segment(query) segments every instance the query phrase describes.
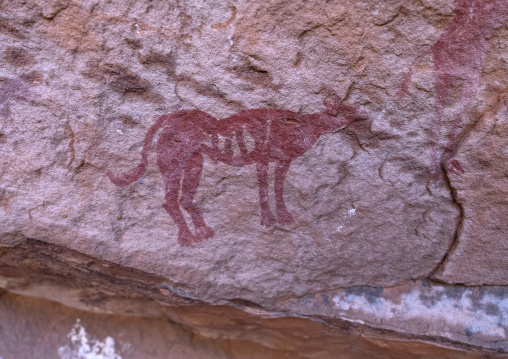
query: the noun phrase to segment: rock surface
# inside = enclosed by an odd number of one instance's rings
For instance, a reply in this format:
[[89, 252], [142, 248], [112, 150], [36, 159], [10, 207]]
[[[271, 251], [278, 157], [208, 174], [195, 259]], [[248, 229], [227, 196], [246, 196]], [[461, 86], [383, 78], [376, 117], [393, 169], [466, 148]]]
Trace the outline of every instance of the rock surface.
[[[21, 297], [5, 293], [0, 299], [0, 309], [3, 313], [0, 328], [2, 339], [0, 346], [0, 355], [6, 359], [13, 358], [20, 359], [36, 357], [42, 359], [85, 359], [170, 358], [277, 358], [291, 357], [299, 358], [298, 354], [289, 351], [269, 349], [248, 341], [207, 338], [192, 332], [181, 326], [161, 318], [147, 318], [100, 315], [73, 309], [48, 301]], [[20, 316], [24, 318], [23, 323], [19, 321]]]
[[506, 271], [508, 267], [508, 245], [506, 241], [507, 228], [505, 222], [508, 211], [505, 199], [507, 179], [505, 166], [508, 143], [506, 139], [508, 128], [505, 121], [508, 117], [505, 94], [501, 94], [495, 103], [494, 107], [488, 111], [463, 141], [451, 161], [459, 161], [464, 173], [450, 175], [451, 183], [457, 194], [457, 200], [462, 206], [464, 213], [457, 243], [444, 264], [436, 274], [435, 278], [452, 283], [463, 283], [471, 285], [492, 284], [507, 284]]
[[[193, 295], [211, 300], [240, 297], [257, 301], [269, 297], [301, 295], [340, 286], [361, 285], [389, 286], [429, 275], [442, 260], [453, 240], [458, 216], [450, 191], [441, 180], [431, 194], [427, 189], [425, 122], [417, 117], [397, 127], [389, 125], [397, 118], [408, 114], [396, 108], [392, 99], [405, 64], [402, 60], [394, 63], [386, 53], [408, 44], [408, 39], [385, 39], [388, 31], [376, 24], [375, 9], [353, 1], [349, 6], [327, 5], [334, 11], [327, 17], [328, 8], [300, 7], [282, 3], [265, 4], [247, 3], [234, 12], [238, 18], [223, 28], [211, 28], [232, 15], [232, 8], [212, 3], [197, 8], [191, 3], [172, 8], [164, 2], [131, 6], [124, 2], [105, 4], [67, 2], [58, 12], [49, 2], [6, 8], [9, 22], [16, 23], [33, 19], [24, 39], [4, 34], [5, 84], [9, 93], [26, 92], [27, 102], [11, 94], [4, 107], [10, 109], [2, 125], [2, 173], [4, 244], [11, 245], [20, 236], [62, 245], [99, 258], [166, 277], [190, 287]], [[140, 159], [140, 143], [159, 115], [179, 110], [197, 108], [221, 120], [242, 109], [272, 107], [307, 113], [323, 111], [322, 102], [330, 91], [347, 97], [347, 101], [366, 113], [368, 120], [354, 122], [349, 129], [324, 135], [305, 153], [293, 161], [286, 176], [284, 196], [295, 222], [266, 229], [260, 225], [256, 165], [234, 166], [214, 162], [207, 155], [195, 201], [215, 237], [187, 248], [177, 244], [178, 228], [163, 207], [165, 186], [151, 153], [143, 181], [119, 189], [105, 176], [107, 168], [118, 174], [135, 167]], [[355, 71], [349, 69], [363, 51], [372, 51], [368, 63]], [[40, 85], [20, 80], [26, 71], [36, 72], [42, 79]], [[257, 77], [271, 78], [275, 88], [258, 83]], [[262, 37], [271, 23], [279, 24], [266, 39]], [[361, 20], [366, 27], [349, 33]], [[214, 89], [215, 96], [207, 95], [206, 85]], [[398, 66], [401, 71], [388, 74], [392, 66]], [[271, 165], [267, 182], [274, 181]], [[295, 59], [300, 48], [300, 62], [294, 66]], [[383, 89], [371, 91], [377, 81]], [[308, 14], [304, 22], [296, 14]], [[424, 17], [416, 25], [424, 27]], [[375, 52], [370, 46], [382, 46]]]
[[[119, 330], [127, 337], [132, 337], [138, 351], [148, 350], [138, 336], [152, 332], [143, 321], [149, 318], [178, 323], [197, 335], [215, 340], [210, 355], [216, 350], [221, 350], [222, 340], [246, 342], [252, 344], [253, 356], [271, 349], [278, 349], [265, 354], [274, 357], [288, 353], [289, 357], [318, 358], [335, 358], [337, 352], [343, 353], [345, 358], [434, 358], [439, 356], [449, 358], [505, 358], [508, 344], [504, 339], [506, 332], [507, 288], [490, 286], [470, 288], [461, 286], [445, 286], [433, 284], [429, 281], [410, 283], [394, 288], [368, 287], [350, 287], [300, 297], [275, 300], [267, 297], [264, 306], [239, 298], [209, 302], [192, 297], [186, 290], [163, 278], [90, 257], [69, 249], [35, 240], [29, 240], [12, 248], [0, 248], [0, 286], [12, 293], [44, 299], [45, 309], [29, 304], [23, 310], [13, 310], [28, 300], [18, 296], [0, 306], [0, 313], [8, 313], [4, 329], [13, 321], [18, 331], [40, 330], [39, 318], [25, 324], [19, 317], [53, 317], [51, 306], [46, 305], [48, 299], [89, 313], [110, 314], [95, 317], [97, 321], [110, 321], [110, 331], [115, 332], [119, 317], [140, 324], [140, 331]], [[69, 333], [78, 318], [92, 317], [75, 311], [55, 330], [57, 339], [47, 343], [49, 350], [73, 344], [57, 336], [63, 332]], [[0, 341], [7, 354], [27, 341], [16, 337], [9, 339], [10, 331], [2, 329], [0, 333], [6, 333]], [[169, 342], [180, 341], [180, 337], [172, 338], [174, 327], [166, 326]], [[94, 336], [103, 344], [109, 334], [103, 330]], [[225, 356], [243, 358], [244, 356], [226, 351]], [[154, 345], [164, 348], [167, 344], [154, 340]], [[197, 350], [191, 354], [199, 358], [201, 351]], [[131, 352], [121, 352], [127, 359]], [[71, 313], [72, 309], [60, 309]], [[48, 321], [40, 319], [46, 326]]]
[[[333, 330], [335, 320], [358, 322], [385, 338], [387, 329], [414, 339], [452, 347], [508, 352], [504, 319], [506, 295], [502, 285], [508, 285], [504, 220], [504, 167], [507, 73], [508, 5], [505, 0], [367, 1], [292, 2], [283, 0], [201, 2], [60, 0], [0, 1], [0, 285], [11, 292], [55, 300], [80, 309], [120, 315], [167, 316], [158, 303], [171, 306], [232, 306], [250, 313], [246, 321], [255, 321], [256, 316], [311, 316], [325, 319], [324, 327]], [[207, 326], [186, 316], [177, 321], [201, 333]], [[481, 296], [468, 287], [444, 284], [480, 285]], [[313, 356], [302, 346], [292, 350], [306, 356]], [[219, 335], [226, 335], [231, 326], [223, 326]]]
[[[26, 359], [36, 357], [42, 359], [81, 359], [98, 358], [102, 359], [173, 358], [307, 358], [336, 358], [336, 352], [347, 358], [387, 358], [401, 359], [412, 357], [433, 359], [439, 356], [454, 359], [469, 359], [484, 358], [479, 352], [450, 349], [408, 339], [392, 338], [388, 335], [367, 335], [360, 337], [336, 330], [332, 332], [319, 323], [296, 318], [288, 318], [257, 320], [249, 316], [234, 315], [229, 311], [221, 312], [232, 316], [228, 329], [229, 337], [212, 331], [202, 334], [190, 331], [188, 327], [180, 325], [163, 318], [147, 318], [104, 315], [81, 311], [44, 300], [7, 294], [0, 295], [0, 310], [3, 314], [0, 329], [2, 340], [0, 344], [0, 355], [6, 359]], [[194, 318], [213, 329], [216, 316], [205, 312], [194, 313]], [[309, 329], [315, 334], [309, 336]], [[491, 358], [498, 357], [493, 353]]]

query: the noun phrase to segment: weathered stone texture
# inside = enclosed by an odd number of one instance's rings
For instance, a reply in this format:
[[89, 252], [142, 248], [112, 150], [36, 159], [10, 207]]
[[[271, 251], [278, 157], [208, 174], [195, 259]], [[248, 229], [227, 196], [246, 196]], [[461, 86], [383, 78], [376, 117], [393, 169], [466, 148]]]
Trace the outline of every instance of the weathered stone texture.
[[[131, 270], [152, 284], [136, 291], [121, 279], [100, 299], [121, 294], [127, 307], [137, 308], [140, 302], [160, 302], [164, 293], [167, 305], [252, 303], [269, 312], [291, 307], [290, 315], [301, 316], [316, 305], [290, 307], [292, 302], [320, 293], [334, 293], [337, 303], [319, 307], [309, 316], [367, 321], [373, 327], [438, 340], [507, 352], [505, 323], [485, 307], [473, 314], [464, 309], [465, 321], [447, 321], [425, 306], [456, 310], [459, 297], [419, 303], [418, 321], [393, 297], [369, 300], [369, 293], [352, 293], [343, 288], [373, 287], [385, 294], [400, 290], [409, 302], [415, 296], [444, 291], [447, 286], [426, 290], [414, 281], [438, 280], [451, 285], [508, 286], [507, 246], [505, 242], [505, 169], [508, 13], [507, 0], [374, 1], [190, 1], [0, 0], [0, 270], [2, 287], [18, 293], [56, 300], [82, 309], [125, 314], [119, 301], [100, 308], [97, 291], [81, 291], [53, 283], [63, 265], [52, 271], [51, 259], [72, 265], [74, 259], [57, 254], [72, 254], [120, 268], [109, 277], [121, 277]], [[53, 248], [35, 269], [20, 254], [34, 255], [30, 248]], [[500, 328], [479, 336], [471, 317], [482, 323], [489, 318]], [[506, 312], [505, 291], [496, 288], [496, 310]], [[159, 133], [154, 126], [163, 114], [170, 114]], [[464, 298], [472, 296], [468, 287], [456, 286]], [[84, 270], [79, 282], [81, 287], [92, 274]], [[396, 321], [382, 310], [400, 311]], [[381, 312], [368, 312], [374, 302]], [[445, 327], [433, 327], [434, 320]]]
[[507, 173], [504, 164], [506, 160], [507, 133], [507, 126], [505, 122], [508, 116], [506, 109], [506, 99], [504, 94], [500, 94], [495, 107], [487, 112], [463, 141], [451, 161], [459, 161], [464, 172], [459, 175], [450, 174], [451, 183], [457, 194], [457, 200], [463, 208], [464, 213], [460, 228], [458, 241], [444, 264], [436, 274], [436, 278], [453, 283], [463, 283], [471, 285], [492, 284], [507, 284], [508, 252], [506, 218], [508, 212], [505, 194], [507, 182]]
[[[442, 259], [452, 242], [458, 214], [444, 181], [433, 194], [427, 191], [425, 122], [398, 108], [393, 99], [405, 63], [386, 54], [410, 46], [407, 38], [386, 39], [387, 29], [376, 25], [375, 12], [367, 3], [304, 5], [246, 3], [234, 8], [212, 3], [196, 8], [190, 3], [174, 7], [164, 2], [148, 5], [69, 3], [60, 9], [46, 3], [32, 4], [6, 9], [11, 22], [32, 18], [29, 41], [5, 36], [5, 57], [21, 46], [37, 61], [28, 69], [44, 73], [41, 86], [27, 86], [31, 100], [8, 103], [11, 113], [3, 123], [4, 145], [2, 188], [10, 199], [4, 210], [5, 233], [16, 233], [66, 246], [94, 256], [192, 284], [194, 295], [205, 298], [244, 297], [250, 300], [283, 295], [299, 295], [343, 285], [391, 285], [430, 274]], [[286, 181], [285, 198], [295, 223], [266, 229], [259, 225], [256, 166], [235, 167], [206, 160], [195, 201], [216, 236], [203, 243], [186, 248], [176, 245], [176, 227], [161, 205], [164, 201], [163, 183], [151, 154], [145, 179], [127, 188], [116, 188], [104, 174], [108, 168], [120, 174], [139, 162], [139, 142], [158, 115], [179, 109], [196, 107], [221, 119], [243, 108], [268, 106], [307, 112], [322, 111], [321, 100], [332, 90], [365, 112], [369, 120], [353, 123], [348, 130], [324, 136], [309, 151], [292, 163]], [[7, 64], [3, 71], [7, 78], [21, 77], [23, 69]], [[237, 18], [224, 28], [211, 27], [233, 15]], [[355, 71], [350, 67], [362, 57], [370, 60]], [[412, 119], [395, 128], [389, 124], [406, 116]], [[423, 17], [411, 26], [427, 28]], [[403, 140], [409, 132], [414, 134], [410, 141]], [[269, 77], [274, 85], [265, 86]]]
[[[77, 348], [81, 342], [72, 343], [64, 333], [69, 333], [79, 319], [86, 330], [96, 329], [89, 336], [104, 344], [107, 336], [130, 343], [130, 350], [117, 346], [118, 354], [125, 358], [149, 356], [161, 357], [160, 351], [165, 350], [174, 342], [192, 352], [191, 357], [200, 357], [201, 348], [211, 357], [218, 351], [220, 357], [245, 357], [249, 347], [251, 357], [271, 357], [335, 358], [339, 352], [346, 358], [436, 358], [503, 358], [508, 345], [502, 338], [506, 329], [506, 287], [486, 287], [470, 288], [434, 285], [428, 281], [412, 283], [393, 288], [351, 287], [295, 298], [282, 299], [264, 306], [238, 298], [211, 303], [190, 297], [186, 289], [163, 278], [93, 258], [68, 249], [34, 240], [29, 240], [13, 248], [0, 250], [2, 287], [10, 292], [45, 299], [41, 301], [6, 294], [0, 298], [0, 313], [6, 313], [0, 323], [0, 349], [6, 359], [18, 348], [26, 344], [35, 351], [25, 350], [20, 354], [28, 356], [47, 351], [50, 359], [59, 347]], [[48, 340], [40, 342], [32, 335], [22, 337], [17, 334], [32, 330], [46, 332], [46, 328], [53, 328], [48, 334]], [[166, 321], [179, 324], [196, 335], [191, 347], [181, 330]], [[47, 299], [67, 305], [48, 305]], [[161, 330], [151, 341], [142, 340]], [[196, 338], [209, 338], [215, 340], [202, 342]], [[19, 321], [22, 316], [27, 316], [28, 321]]]
[[[96, 357], [107, 359], [209, 358], [292, 358], [296, 359], [309, 357], [324, 359], [337, 357], [337, 353], [343, 357], [356, 359], [369, 358], [385, 358], [404, 359], [413, 356], [424, 359], [443, 357], [454, 359], [480, 359], [482, 355], [473, 351], [456, 350], [435, 346], [422, 342], [369, 335], [360, 338], [338, 331], [331, 333], [319, 323], [296, 318], [285, 318], [261, 320], [232, 314], [227, 311], [219, 314], [230, 314], [225, 332], [233, 335], [227, 337], [215, 329], [217, 317], [205, 312], [192, 312], [192, 319], [208, 326], [208, 331], [197, 333], [189, 328], [163, 318], [144, 318], [124, 316], [110, 316], [81, 311], [44, 300], [7, 294], [0, 295], [0, 309], [4, 314], [0, 323], [1, 340], [0, 347], [3, 358], [29, 359], [35, 357], [42, 359], [70, 359]], [[498, 357], [492, 352], [491, 358]]]

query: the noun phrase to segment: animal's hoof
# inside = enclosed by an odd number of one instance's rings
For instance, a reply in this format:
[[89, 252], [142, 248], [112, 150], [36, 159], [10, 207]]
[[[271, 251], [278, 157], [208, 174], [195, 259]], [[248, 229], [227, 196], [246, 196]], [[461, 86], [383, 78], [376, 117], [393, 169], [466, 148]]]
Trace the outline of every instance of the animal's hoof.
[[195, 243], [195, 238], [190, 231], [189, 232], [179, 233], [177, 241], [182, 246], [187, 246], [185, 247], [191, 246], [194, 241]]
[[292, 215], [287, 211], [280, 211], [278, 212], [277, 213], [277, 222], [280, 224], [290, 224], [294, 222], [294, 219]]
[[270, 214], [262, 215], [261, 224], [263, 226], [267, 228], [271, 228], [277, 222], [275, 216], [274, 218], [273, 214], [269, 213]]
[[196, 230], [196, 241], [199, 242], [210, 239], [211, 238], [214, 236], [214, 232], [210, 227], [206, 226]]
[[452, 160], [446, 165], [446, 169], [450, 172], [456, 175], [460, 175], [459, 176], [465, 173], [464, 169], [461, 167], [460, 162], [459, 162], [456, 160]]

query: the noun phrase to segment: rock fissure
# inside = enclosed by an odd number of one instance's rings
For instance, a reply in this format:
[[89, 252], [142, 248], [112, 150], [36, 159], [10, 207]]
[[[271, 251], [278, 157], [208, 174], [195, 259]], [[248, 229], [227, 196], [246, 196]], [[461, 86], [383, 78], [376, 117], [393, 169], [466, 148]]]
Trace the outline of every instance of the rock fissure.
[[439, 271], [445, 264], [449, 256], [454, 250], [457, 247], [464, 219], [464, 210], [462, 205], [457, 199], [456, 191], [452, 186], [449, 180], [447, 172], [443, 164], [442, 171], [444, 180], [449, 189], [452, 199], [454, 205], [456, 205], [459, 210], [459, 214], [457, 219], [457, 223], [453, 238], [446, 252], [439, 263], [431, 271], [426, 277], [427, 279], [436, 280], [437, 282], [441, 282], [435, 278], [433, 278], [435, 273]]

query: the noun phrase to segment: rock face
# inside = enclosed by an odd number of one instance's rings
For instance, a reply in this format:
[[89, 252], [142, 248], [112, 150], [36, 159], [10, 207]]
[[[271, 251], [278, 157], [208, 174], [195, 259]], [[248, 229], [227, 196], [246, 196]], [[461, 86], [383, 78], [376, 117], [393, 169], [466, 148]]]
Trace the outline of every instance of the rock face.
[[485, 114], [460, 145], [451, 161], [458, 161], [463, 169], [462, 173], [450, 175], [451, 183], [457, 194], [457, 200], [463, 208], [464, 216], [461, 225], [457, 244], [451, 252], [446, 261], [434, 277], [438, 279], [453, 283], [463, 283], [475, 285], [482, 284], [507, 284], [506, 274], [508, 247], [505, 240], [506, 236], [505, 219], [508, 212], [504, 198], [506, 179], [506, 171], [504, 166], [507, 144], [506, 140], [507, 128], [505, 121], [507, 117], [505, 94], [501, 94], [496, 100], [496, 105]]
[[[221, 315], [218, 305], [250, 313], [247, 322], [263, 316], [318, 317], [330, 331], [344, 322], [360, 322], [384, 343], [402, 338], [469, 350], [508, 351], [504, 319], [508, 268], [504, 236], [504, 149], [508, 78], [505, 46], [508, 35], [508, 4], [505, 0], [391, 1], [379, 3], [364, 1], [295, 2], [279, 0], [260, 2], [210, 2], [33, 0], [0, 2], [0, 247], [0, 285], [8, 291], [57, 301], [84, 310], [125, 315], [169, 317], [208, 337], [231, 336], [232, 325], [218, 322], [216, 330], [198, 319], [161, 310], [159, 306], [206, 307], [207, 315]], [[303, 345], [291, 350], [307, 357], [316, 353]], [[481, 295], [463, 284], [480, 286]], [[267, 340], [246, 336], [246, 340], [263, 343]]]
[[[337, 352], [349, 358], [391, 358], [402, 359], [414, 356], [425, 359], [432, 359], [437, 357], [479, 359], [485, 357], [475, 350], [466, 351], [437, 347], [432, 344], [392, 337], [386, 333], [381, 341], [379, 336], [365, 333], [361, 336], [353, 330], [336, 329], [332, 331], [320, 323], [297, 318], [278, 318], [261, 320], [253, 315], [223, 309], [220, 314], [229, 316], [227, 331], [231, 337], [219, 335], [216, 329], [207, 332], [219, 336], [210, 338], [202, 334], [189, 331], [188, 327], [179, 325], [162, 318], [144, 318], [129, 316], [115, 316], [86, 312], [69, 308], [53, 302], [8, 294], [4, 294], [0, 299], [2, 342], [0, 346], [4, 358], [28, 359], [33, 357], [67, 359], [97, 358], [106, 359], [139, 358], [153, 359], [164, 358], [291, 358], [299, 359], [309, 357], [334, 358]], [[217, 317], [206, 310], [193, 311], [192, 319], [200, 321], [211, 329], [217, 326]], [[246, 337], [261, 339], [263, 344], [248, 341]], [[491, 352], [491, 358], [501, 357]], [[25, 318], [21, 324], [19, 317]]]

